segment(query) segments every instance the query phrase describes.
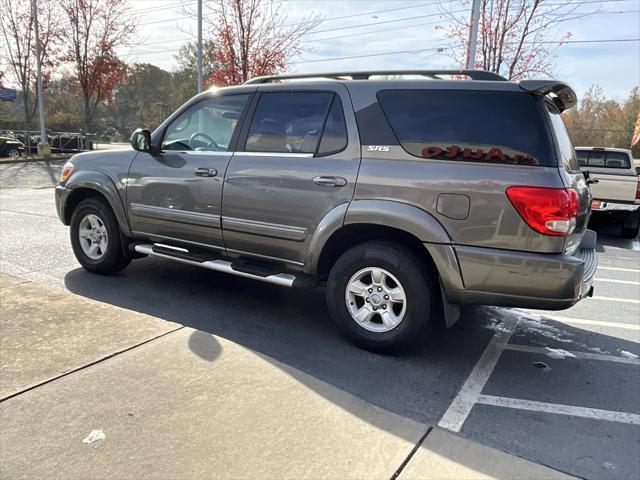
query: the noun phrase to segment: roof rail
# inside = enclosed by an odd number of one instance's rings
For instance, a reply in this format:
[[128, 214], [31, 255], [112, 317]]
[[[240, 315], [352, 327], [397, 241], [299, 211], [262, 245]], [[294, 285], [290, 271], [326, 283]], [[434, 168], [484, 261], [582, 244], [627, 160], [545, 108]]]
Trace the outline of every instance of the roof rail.
[[273, 81], [312, 78], [345, 79], [343, 77], [350, 77], [354, 80], [366, 80], [375, 75], [418, 75], [428, 77], [434, 79], [442, 79], [437, 75], [464, 75], [474, 80], [505, 81], [507, 79], [496, 73], [483, 70], [468, 70], [470, 69], [450, 70], [445, 69], [443, 70], [385, 70], [363, 71], [354, 71], [323, 73], [289, 74], [255, 77], [245, 82], [244, 84], [265, 84]]
[[524, 80], [518, 83], [522, 89], [532, 93], [548, 96], [555, 106], [562, 112], [573, 107], [577, 104], [577, 96], [570, 86], [562, 82], [554, 80]]

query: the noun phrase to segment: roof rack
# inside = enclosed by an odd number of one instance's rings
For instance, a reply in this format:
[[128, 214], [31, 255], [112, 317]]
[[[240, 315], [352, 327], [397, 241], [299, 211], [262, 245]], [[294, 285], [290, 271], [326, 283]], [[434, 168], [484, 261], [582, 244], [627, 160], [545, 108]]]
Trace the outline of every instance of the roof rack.
[[419, 75], [434, 79], [441, 79], [438, 75], [450, 75], [454, 76], [463, 75], [475, 80], [506, 81], [507, 79], [500, 75], [495, 73], [483, 70], [473, 70], [469, 69], [451, 70], [443, 69], [445, 70], [386, 70], [364, 71], [355, 71], [324, 73], [290, 74], [257, 77], [249, 80], [244, 83], [245, 85], [252, 84], [265, 84], [273, 81], [312, 78], [324, 78], [341, 80], [345, 77], [349, 77], [353, 80], [368, 80], [370, 76], [379, 75]]

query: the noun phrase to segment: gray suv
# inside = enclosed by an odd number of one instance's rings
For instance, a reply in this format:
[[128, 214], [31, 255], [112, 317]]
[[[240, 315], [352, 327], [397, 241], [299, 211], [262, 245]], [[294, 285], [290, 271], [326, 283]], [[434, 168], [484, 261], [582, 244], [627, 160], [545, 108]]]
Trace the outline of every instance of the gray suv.
[[80, 264], [92, 273], [113, 274], [125, 268], [134, 257], [153, 256], [293, 288], [310, 287], [326, 282], [327, 305], [332, 318], [354, 342], [368, 349], [383, 350], [403, 348], [418, 342], [439, 319], [450, 325], [457, 319], [461, 303], [558, 310], [568, 308], [590, 293], [596, 267], [595, 234], [586, 229], [592, 199], [559, 113], [576, 104], [575, 94], [566, 84], [551, 80], [512, 82], [488, 71], [349, 72], [256, 78], [240, 86], [207, 91], [187, 102], [153, 132], [139, 128], [131, 137], [132, 150], [77, 154], [65, 166], [55, 197], [61, 222], [70, 226], [71, 245]]

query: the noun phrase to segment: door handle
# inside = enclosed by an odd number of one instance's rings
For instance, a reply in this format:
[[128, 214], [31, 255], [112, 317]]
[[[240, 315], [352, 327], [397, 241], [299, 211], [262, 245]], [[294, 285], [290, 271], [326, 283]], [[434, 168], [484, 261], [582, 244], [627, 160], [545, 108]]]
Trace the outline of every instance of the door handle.
[[317, 185], [323, 186], [338, 187], [342, 187], [347, 185], [347, 181], [344, 177], [326, 176], [317, 176], [313, 178], [313, 182]]
[[217, 176], [218, 172], [215, 168], [199, 167], [201, 168], [196, 168], [193, 172], [194, 175], [202, 177], [213, 177]]

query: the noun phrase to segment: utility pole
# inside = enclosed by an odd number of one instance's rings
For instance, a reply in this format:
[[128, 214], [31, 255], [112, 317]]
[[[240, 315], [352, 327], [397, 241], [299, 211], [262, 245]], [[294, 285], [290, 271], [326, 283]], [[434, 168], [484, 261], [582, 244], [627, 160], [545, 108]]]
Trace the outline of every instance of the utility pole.
[[202, 21], [203, 17], [202, 10], [202, 4], [203, 0], [198, 0], [197, 27], [197, 91], [198, 93], [202, 92], [203, 86], [203, 50], [202, 27]]
[[467, 69], [474, 69], [475, 66], [476, 50], [479, 18], [480, 14], [480, 0], [472, 0], [472, 8], [470, 20], [471, 23], [470, 28], [467, 55]]
[[36, 59], [37, 89], [38, 103], [40, 130], [40, 138], [37, 147], [38, 156], [50, 156], [51, 151], [46, 136], [44, 116], [44, 102], [42, 81], [41, 66], [40, 46], [39, 29], [37, 13], [37, 0], [32, 0], [31, 4], [32, 10], [32, 19], [34, 24]]

